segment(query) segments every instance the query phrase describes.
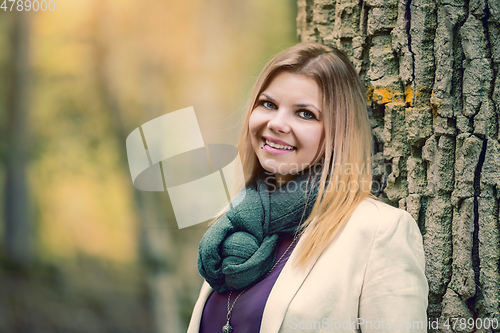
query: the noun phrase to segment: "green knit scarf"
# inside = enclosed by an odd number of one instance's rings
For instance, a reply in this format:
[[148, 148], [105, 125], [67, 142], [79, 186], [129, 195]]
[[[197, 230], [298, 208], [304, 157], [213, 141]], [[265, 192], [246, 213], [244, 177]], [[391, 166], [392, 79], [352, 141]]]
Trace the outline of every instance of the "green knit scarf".
[[225, 214], [212, 224], [203, 237], [199, 245], [198, 264], [199, 271], [213, 289], [222, 292], [230, 290], [241, 290], [263, 279], [270, 270], [275, 262], [277, 249], [277, 239], [280, 234], [293, 234], [301, 224], [309, 215], [316, 199], [319, 176], [302, 175], [271, 192], [264, 179], [258, 179], [255, 185], [247, 187], [235, 197]]

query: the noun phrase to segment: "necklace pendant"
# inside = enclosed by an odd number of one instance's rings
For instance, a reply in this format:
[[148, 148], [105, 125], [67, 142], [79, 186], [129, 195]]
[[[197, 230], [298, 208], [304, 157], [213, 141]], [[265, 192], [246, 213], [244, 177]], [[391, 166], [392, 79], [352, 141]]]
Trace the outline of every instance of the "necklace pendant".
[[234, 330], [233, 329], [230, 325], [229, 322], [227, 323], [222, 328], [222, 332], [225, 333], [230, 333]]

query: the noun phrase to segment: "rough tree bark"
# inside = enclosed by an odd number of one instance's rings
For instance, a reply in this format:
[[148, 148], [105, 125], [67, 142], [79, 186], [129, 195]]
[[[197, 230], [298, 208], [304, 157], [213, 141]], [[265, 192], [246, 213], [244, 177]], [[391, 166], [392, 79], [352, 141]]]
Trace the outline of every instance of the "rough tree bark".
[[[374, 192], [380, 198], [411, 213], [418, 223], [423, 235], [426, 258], [426, 271], [430, 289], [428, 314], [431, 321], [439, 318], [440, 325], [448, 318], [479, 318], [478, 323], [487, 318], [495, 318], [500, 321], [500, 257], [499, 216], [500, 186], [500, 134], [498, 130], [500, 111], [500, 0], [298, 0], [297, 32], [301, 41], [316, 41], [339, 47], [347, 52], [366, 85], [375, 144], [374, 175]], [[454, 331], [442, 325], [438, 331]], [[477, 333], [491, 330], [477, 329]], [[461, 331], [475, 331], [468, 328]]]

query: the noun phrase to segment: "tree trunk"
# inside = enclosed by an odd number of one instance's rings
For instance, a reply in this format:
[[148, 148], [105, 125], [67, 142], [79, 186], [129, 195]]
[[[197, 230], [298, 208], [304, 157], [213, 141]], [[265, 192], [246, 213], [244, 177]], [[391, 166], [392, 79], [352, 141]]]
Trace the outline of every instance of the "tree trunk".
[[[350, 57], [366, 86], [374, 137], [374, 193], [383, 200], [410, 212], [418, 223], [423, 234], [426, 259], [426, 272], [430, 288], [428, 314], [431, 322], [429, 332], [436, 331], [434, 321], [439, 318], [440, 331], [454, 331], [452, 319], [446, 327], [446, 318], [477, 319], [475, 324], [486, 324], [486, 318], [500, 320], [500, 244], [499, 229], [500, 173], [500, 135], [498, 128], [500, 109], [500, 0], [449, 1], [431, 0], [298, 0], [297, 32], [301, 41], [317, 41], [343, 49]], [[489, 332], [469, 326], [470, 320], [463, 331]]]
[[7, 80], [8, 84], [5, 105], [6, 111], [5, 142], [6, 146], [5, 157], [5, 177], [4, 200], [5, 234], [4, 232], [6, 254], [7, 258], [16, 266], [26, 268], [33, 260], [33, 247], [32, 240], [33, 228], [30, 213], [30, 204], [26, 168], [29, 151], [28, 118], [30, 95], [30, 85], [29, 42], [29, 21], [27, 12], [11, 12], [9, 38], [9, 55], [7, 73]]

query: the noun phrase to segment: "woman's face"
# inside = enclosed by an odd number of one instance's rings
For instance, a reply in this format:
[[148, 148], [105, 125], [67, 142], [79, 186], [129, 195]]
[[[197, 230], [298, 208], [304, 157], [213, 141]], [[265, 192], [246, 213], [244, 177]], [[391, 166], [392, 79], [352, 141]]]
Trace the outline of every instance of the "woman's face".
[[252, 147], [262, 167], [267, 171], [275, 174], [277, 183], [282, 184], [294, 178], [293, 174], [297, 174], [318, 160], [324, 135], [321, 92], [316, 82], [312, 79], [302, 75], [282, 71], [275, 75], [267, 87], [258, 97], [257, 104], [250, 116], [249, 125]]

